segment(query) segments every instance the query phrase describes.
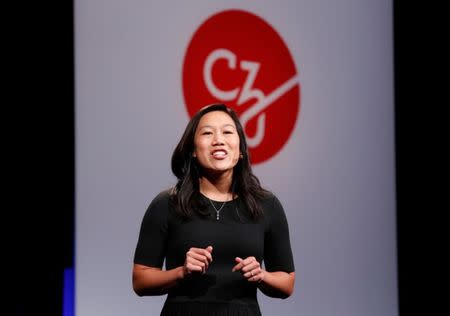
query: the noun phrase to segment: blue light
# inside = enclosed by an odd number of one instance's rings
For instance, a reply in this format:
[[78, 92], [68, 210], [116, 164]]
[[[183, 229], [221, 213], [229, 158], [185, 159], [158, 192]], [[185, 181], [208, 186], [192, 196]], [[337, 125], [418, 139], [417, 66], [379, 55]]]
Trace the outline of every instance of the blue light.
[[63, 316], [74, 316], [74, 269], [73, 267], [69, 267], [64, 270], [64, 277], [63, 300]]

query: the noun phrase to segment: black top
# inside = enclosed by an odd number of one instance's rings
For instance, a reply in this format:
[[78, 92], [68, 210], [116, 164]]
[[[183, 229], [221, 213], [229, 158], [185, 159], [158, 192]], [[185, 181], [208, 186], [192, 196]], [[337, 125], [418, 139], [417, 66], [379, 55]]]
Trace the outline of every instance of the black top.
[[[246, 258], [253, 255], [269, 271], [284, 271], [289, 273], [294, 271], [294, 265], [290, 243], [288, 225], [282, 205], [273, 194], [262, 201], [264, 216], [257, 220], [252, 220], [248, 211], [240, 198], [225, 203], [218, 220], [214, 208], [210, 206], [211, 215], [208, 219], [197, 216], [189, 220], [182, 220], [171, 205], [169, 191], [164, 191], [154, 198], [143, 217], [138, 241], [134, 257], [134, 263], [152, 267], [162, 268], [164, 260], [167, 270], [183, 266], [187, 252], [191, 247], [205, 248], [209, 245], [213, 246], [212, 255], [213, 260], [205, 274], [193, 273], [181, 281], [174, 287], [170, 289], [161, 315], [250, 315], [255, 316], [260, 314], [256, 295], [257, 283], [248, 281], [242, 276], [240, 271], [232, 272], [232, 267], [237, 264], [234, 257]], [[223, 202], [212, 201], [218, 210]], [[209, 203], [207, 197], [201, 196]]]

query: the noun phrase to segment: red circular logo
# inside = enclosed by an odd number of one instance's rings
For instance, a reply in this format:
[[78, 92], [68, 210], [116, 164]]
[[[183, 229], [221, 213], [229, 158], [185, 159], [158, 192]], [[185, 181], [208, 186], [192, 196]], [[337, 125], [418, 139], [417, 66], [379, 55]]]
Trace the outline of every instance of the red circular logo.
[[240, 10], [226, 10], [209, 17], [195, 32], [188, 46], [184, 60], [182, 80], [184, 97], [188, 113], [191, 118], [203, 106], [213, 103], [225, 103], [236, 111], [243, 126], [249, 147], [251, 163], [256, 164], [268, 160], [281, 150], [291, 135], [296, 122], [300, 106], [300, 84], [293, 59], [283, 40], [271, 25], [255, 14]]

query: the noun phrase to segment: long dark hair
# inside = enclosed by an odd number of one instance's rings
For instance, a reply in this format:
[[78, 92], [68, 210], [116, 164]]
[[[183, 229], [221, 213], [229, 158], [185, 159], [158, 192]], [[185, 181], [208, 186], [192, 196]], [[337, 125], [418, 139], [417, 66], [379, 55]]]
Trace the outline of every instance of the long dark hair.
[[203, 108], [195, 114], [189, 122], [180, 140], [173, 153], [171, 163], [172, 171], [178, 180], [174, 188], [174, 193], [172, 196], [172, 200], [178, 213], [184, 218], [190, 218], [195, 214], [202, 216], [209, 216], [208, 206], [205, 201], [201, 196], [199, 185], [199, 181], [201, 174], [201, 168], [193, 155], [195, 148], [194, 139], [197, 128], [201, 118], [207, 113], [214, 111], [221, 111], [227, 113], [235, 123], [240, 142], [240, 150], [241, 156], [233, 171], [232, 187], [231, 185], [233, 197], [239, 196], [245, 204], [253, 219], [260, 217], [263, 212], [261, 207], [259, 201], [270, 193], [262, 187], [258, 178], [253, 174], [250, 163], [247, 143], [245, 137], [243, 128], [235, 111], [223, 104], [213, 104]]

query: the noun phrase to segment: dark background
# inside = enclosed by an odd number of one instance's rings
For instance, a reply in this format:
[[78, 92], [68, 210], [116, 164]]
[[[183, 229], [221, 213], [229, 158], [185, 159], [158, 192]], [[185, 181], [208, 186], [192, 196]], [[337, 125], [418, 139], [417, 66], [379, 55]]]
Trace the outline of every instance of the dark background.
[[[73, 266], [74, 200], [74, 66], [73, 2], [60, 0], [54, 1], [21, 3], [19, 7], [6, 11], [5, 15], [12, 18], [7, 31], [9, 39], [4, 50], [8, 53], [4, 60], [7, 69], [6, 76], [4, 112], [6, 149], [6, 184], [3, 229], [13, 233], [5, 234], [6, 254], [3, 261], [7, 263], [4, 273], [12, 285], [8, 287], [15, 315], [62, 315], [62, 292], [64, 268]], [[395, 97], [398, 247], [400, 316], [419, 314], [429, 315], [435, 303], [428, 300], [436, 290], [429, 281], [436, 278], [436, 268], [433, 264], [435, 250], [430, 240], [436, 223], [434, 195], [436, 163], [434, 159], [433, 131], [436, 115], [432, 96], [436, 97], [433, 70], [433, 39], [436, 32], [434, 21], [437, 9], [417, 5], [409, 1], [394, 1]]]

